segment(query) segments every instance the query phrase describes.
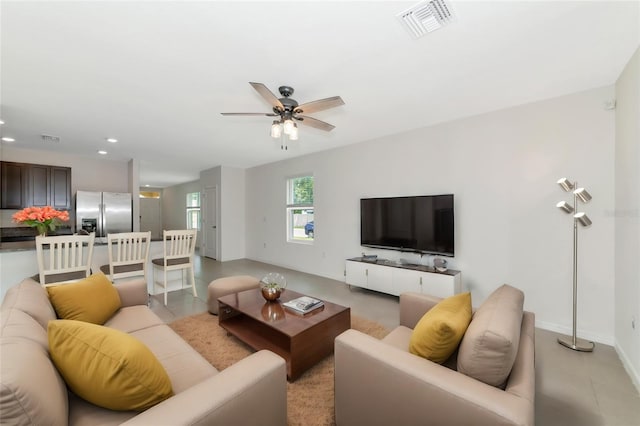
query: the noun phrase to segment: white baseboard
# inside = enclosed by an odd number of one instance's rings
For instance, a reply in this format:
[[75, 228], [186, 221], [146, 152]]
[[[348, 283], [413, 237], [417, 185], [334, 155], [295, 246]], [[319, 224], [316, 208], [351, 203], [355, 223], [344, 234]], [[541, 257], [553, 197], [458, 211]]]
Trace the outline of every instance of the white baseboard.
[[624, 367], [638, 391], [640, 394], [640, 373], [636, 370], [626, 354], [622, 348], [616, 343], [614, 347], [620, 358]]
[[[591, 333], [581, 330], [577, 330], [577, 337], [586, 340], [608, 345], [610, 346], [614, 346], [614, 340], [613, 336], [604, 336]], [[536, 320], [536, 327], [570, 336], [572, 336], [573, 332], [572, 328], [559, 325], [558, 324], [541, 321]]]

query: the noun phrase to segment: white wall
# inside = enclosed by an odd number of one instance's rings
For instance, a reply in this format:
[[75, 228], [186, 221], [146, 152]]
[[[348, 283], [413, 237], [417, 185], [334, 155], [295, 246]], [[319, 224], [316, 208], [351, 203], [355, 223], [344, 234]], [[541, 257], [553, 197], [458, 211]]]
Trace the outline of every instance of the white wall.
[[[640, 180], [640, 50], [638, 48], [616, 83], [616, 97], [617, 101], [616, 120], [615, 185], [615, 338], [617, 350], [639, 389], [640, 389], [640, 264]], [[635, 328], [632, 328], [632, 322], [635, 318]]]
[[245, 169], [223, 166], [219, 166], [200, 172], [201, 191], [204, 192], [206, 188], [216, 187], [218, 199], [216, 203], [217, 209], [217, 221], [219, 225], [217, 229], [217, 261], [227, 261], [246, 257], [245, 242], [245, 225], [246, 219], [245, 212], [246, 208], [245, 201]]
[[[359, 199], [363, 197], [455, 193], [456, 257], [449, 262], [450, 268], [462, 270], [463, 286], [472, 292], [474, 305], [479, 305], [499, 284], [508, 283], [525, 291], [525, 308], [535, 312], [538, 326], [570, 334], [572, 325], [572, 219], [554, 207], [558, 201], [570, 198], [555, 184], [558, 178], [565, 176], [587, 187], [594, 199], [584, 208], [595, 225], [580, 232], [578, 333], [583, 337], [612, 344], [614, 331], [614, 236], [614, 222], [611, 212], [614, 207], [614, 112], [603, 110], [603, 102], [613, 97], [614, 87], [605, 87], [412, 131], [342, 148], [249, 169], [246, 174], [247, 206], [246, 252], [248, 257], [343, 281], [344, 259], [359, 255], [364, 250], [359, 244]], [[315, 240], [313, 245], [286, 243], [285, 182], [287, 177], [310, 172], [315, 176]], [[365, 249], [386, 258], [399, 259], [399, 252]], [[402, 255], [423, 262], [417, 255]]]
[[[129, 166], [127, 161], [116, 161], [104, 159], [96, 159], [74, 155], [44, 151], [23, 149], [2, 144], [2, 161], [8, 161], [71, 167], [72, 171], [71, 188], [73, 197], [77, 190], [119, 192], [130, 192], [129, 181]], [[11, 216], [16, 210], [0, 210], [0, 226], [4, 227], [19, 226], [11, 222]]]

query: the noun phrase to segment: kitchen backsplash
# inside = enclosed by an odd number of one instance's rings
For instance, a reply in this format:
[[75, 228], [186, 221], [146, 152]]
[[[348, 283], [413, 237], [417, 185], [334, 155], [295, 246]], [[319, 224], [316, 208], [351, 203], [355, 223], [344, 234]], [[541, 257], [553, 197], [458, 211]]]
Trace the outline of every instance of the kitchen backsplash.
[[[37, 230], [35, 228], [22, 226], [15, 226], [11, 227], [0, 227], [0, 242], [6, 242], [25, 241], [34, 240], [37, 234]], [[48, 235], [67, 235], [72, 234], [72, 229], [68, 226], [57, 227], [54, 232], [49, 232]]]
[[12, 215], [19, 211], [20, 210], [12, 210], [0, 209], [0, 227], [4, 228], [5, 227], [18, 227], [22, 225], [13, 222], [12, 219]]

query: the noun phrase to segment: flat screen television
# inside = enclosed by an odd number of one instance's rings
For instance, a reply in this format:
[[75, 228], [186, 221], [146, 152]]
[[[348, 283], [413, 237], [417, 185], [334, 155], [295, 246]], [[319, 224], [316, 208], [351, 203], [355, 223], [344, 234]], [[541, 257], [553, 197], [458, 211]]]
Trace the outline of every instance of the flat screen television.
[[361, 213], [361, 246], [449, 256], [454, 256], [454, 197], [452, 193], [442, 195], [374, 198], [360, 199]]

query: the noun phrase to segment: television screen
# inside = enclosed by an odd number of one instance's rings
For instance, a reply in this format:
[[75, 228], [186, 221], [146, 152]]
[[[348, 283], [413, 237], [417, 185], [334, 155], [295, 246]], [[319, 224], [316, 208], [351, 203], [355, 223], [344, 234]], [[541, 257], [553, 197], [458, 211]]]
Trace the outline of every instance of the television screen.
[[410, 251], [448, 256], [454, 256], [454, 199], [452, 194], [445, 195], [375, 198], [361, 199], [361, 246], [392, 249], [403, 251]]

